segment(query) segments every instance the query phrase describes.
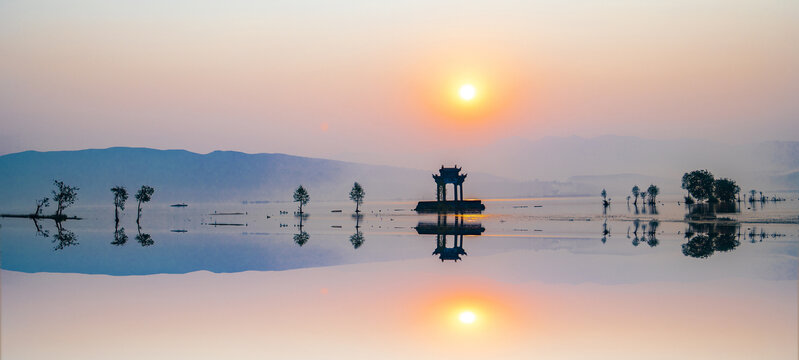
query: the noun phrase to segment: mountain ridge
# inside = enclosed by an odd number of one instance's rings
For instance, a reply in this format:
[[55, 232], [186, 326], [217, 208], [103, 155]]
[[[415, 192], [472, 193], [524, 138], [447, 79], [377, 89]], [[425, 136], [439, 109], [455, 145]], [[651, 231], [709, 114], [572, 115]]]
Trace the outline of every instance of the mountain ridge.
[[[423, 170], [393, 165], [367, 164], [337, 159], [325, 159], [279, 153], [248, 153], [232, 150], [215, 150], [204, 154], [182, 149], [159, 149], [117, 146], [117, 147], [56, 151], [29, 150], [0, 156], [0, 206], [30, 207], [33, 200], [49, 194], [54, 178], [82, 188], [80, 194], [82, 203], [106, 203], [110, 197], [109, 187], [123, 185], [132, 191], [144, 184], [156, 187], [158, 202], [275, 200], [290, 201], [292, 190], [301, 184], [307, 186], [314, 200], [345, 200], [353, 181], [364, 184], [368, 199], [396, 200], [429, 199], [435, 196], [435, 186], [430, 176], [438, 169]], [[544, 142], [522, 139], [501, 143], [500, 149], [491, 144], [458, 154], [459, 162], [469, 175], [464, 188], [466, 197], [507, 197], [585, 195], [597, 194], [603, 187], [614, 194], [625, 193], [636, 183], [640, 186], [656, 183], [663, 193], [678, 193], [681, 173], [695, 169], [710, 169], [716, 176], [734, 178], [743, 189], [799, 189], [799, 142], [762, 142], [743, 147], [682, 141], [686, 149], [660, 149], [677, 143], [670, 140], [656, 140], [652, 148], [638, 149], [650, 144], [647, 139], [607, 135], [589, 139], [574, 136], [565, 141], [561, 138], [549, 137]], [[507, 166], [522, 172], [520, 176], [507, 176]], [[694, 153], [704, 146], [711, 147], [713, 151]], [[668, 152], [671, 157], [663, 160], [661, 152]], [[721, 154], [722, 161], [713, 160]]]
[[[27, 207], [36, 199], [49, 195], [53, 180], [57, 179], [81, 188], [79, 195], [82, 203], [106, 203], [111, 197], [109, 188], [119, 185], [125, 186], [133, 193], [141, 184], [156, 187], [155, 202], [275, 200], [290, 201], [293, 189], [302, 184], [308, 188], [314, 200], [345, 200], [354, 181], [362, 182], [370, 199], [429, 199], [435, 195], [435, 187], [431, 175], [436, 169], [428, 171], [381, 165], [367, 165], [337, 160], [322, 159], [283, 154], [251, 154], [235, 151], [217, 151], [201, 154], [179, 149], [163, 150], [136, 147], [113, 147], [109, 148], [44, 152], [28, 151], [0, 156], [0, 204]], [[479, 189], [491, 189], [500, 184], [508, 191], [543, 194], [543, 190], [554, 185], [548, 183], [532, 184], [521, 184], [489, 174], [471, 172], [465, 187], [467, 196], [482, 196]]]

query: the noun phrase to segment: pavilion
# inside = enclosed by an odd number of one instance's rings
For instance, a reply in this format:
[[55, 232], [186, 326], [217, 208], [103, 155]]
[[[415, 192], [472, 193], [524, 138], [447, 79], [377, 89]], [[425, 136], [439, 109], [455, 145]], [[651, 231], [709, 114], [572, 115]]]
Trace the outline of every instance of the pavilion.
[[[419, 201], [415, 210], [419, 212], [479, 212], [485, 209], [485, 207], [480, 200], [464, 200], [463, 193], [463, 184], [468, 174], [460, 174], [461, 168], [456, 166], [452, 167], [446, 167], [442, 166], [439, 170], [439, 174], [432, 175], [436, 183], [436, 201]], [[447, 185], [453, 184], [453, 200], [447, 200]]]

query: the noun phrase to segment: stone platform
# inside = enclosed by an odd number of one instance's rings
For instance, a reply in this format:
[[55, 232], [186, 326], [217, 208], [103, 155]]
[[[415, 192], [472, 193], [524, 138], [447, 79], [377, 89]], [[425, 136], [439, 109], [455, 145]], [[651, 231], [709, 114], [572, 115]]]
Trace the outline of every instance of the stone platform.
[[486, 209], [481, 200], [459, 200], [457, 201], [419, 201], [415, 209], [414, 210], [418, 212], [429, 213], [443, 213], [441, 212], [463, 213], [480, 212]]

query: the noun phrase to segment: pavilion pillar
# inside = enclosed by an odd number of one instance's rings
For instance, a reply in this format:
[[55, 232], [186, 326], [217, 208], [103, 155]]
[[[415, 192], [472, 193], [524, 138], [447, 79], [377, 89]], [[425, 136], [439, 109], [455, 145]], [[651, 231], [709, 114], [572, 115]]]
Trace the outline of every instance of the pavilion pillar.
[[463, 190], [462, 185], [463, 187], [462, 182], [459, 187], [460, 187], [460, 200], [463, 201]]

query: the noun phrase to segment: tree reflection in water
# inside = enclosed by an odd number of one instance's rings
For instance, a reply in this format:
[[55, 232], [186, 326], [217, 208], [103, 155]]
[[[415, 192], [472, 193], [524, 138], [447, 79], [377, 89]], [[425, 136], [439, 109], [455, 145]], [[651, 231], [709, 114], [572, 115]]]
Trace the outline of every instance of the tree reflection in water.
[[293, 239], [296, 244], [301, 247], [308, 242], [309, 238], [309, 234], [307, 232], [303, 231], [303, 220], [305, 216], [300, 215], [299, 218], [298, 233], [294, 234]]
[[[786, 234], [776, 233], [777, 232], [768, 233], [762, 228], [758, 229], [758, 228], [753, 226], [753, 227], [747, 229], [746, 237], [748, 238], [751, 243], [761, 242], [769, 237], [774, 238], [786, 236]], [[741, 235], [739, 232], [739, 236]]]
[[696, 258], [706, 258], [712, 255], [714, 252], [712, 239], [706, 235], [697, 235], [692, 238], [686, 243], [682, 245], [682, 251], [684, 255]]
[[350, 236], [349, 240], [355, 250], [362, 246], [365, 240], [363, 234], [360, 230], [360, 226], [359, 223], [362, 216], [359, 214], [354, 215], [356, 221], [355, 230], [356, 232]]
[[34, 224], [36, 229], [36, 236], [49, 237], [50, 235], [48, 230], [43, 229], [43, 228], [38, 222], [36, 218], [32, 218]]
[[142, 229], [141, 226], [138, 226], [138, 233], [136, 237], [135, 237], [139, 244], [144, 247], [154, 245], [154, 241], [149, 233], [142, 233]]
[[685, 205], [687, 212], [685, 219], [689, 221], [701, 221], [705, 220], [710, 221], [719, 219], [716, 214], [731, 214], [740, 212], [740, 209], [735, 202], [730, 203], [722, 202], [720, 203], [705, 203], [687, 204]]
[[361, 245], [362, 246], [365, 240], [363, 236], [362, 232], [359, 231], [352, 235], [351, 235], [349, 239], [354, 249], [358, 249]]
[[301, 231], [300, 233], [294, 234], [293, 239], [296, 244], [300, 246], [302, 246], [307, 243], [309, 239], [309, 235], [306, 231]]
[[689, 222], [688, 224], [689, 228], [685, 231], [685, 237], [690, 239], [686, 243], [682, 245], [682, 251], [684, 255], [696, 258], [707, 258], [711, 256], [716, 252], [729, 252], [740, 246], [739, 235], [740, 224], [736, 222], [723, 223], [717, 222], [709, 222], [705, 223]]
[[118, 226], [118, 222], [115, 226], [114, 236], [114, 240], [110, 243], [113, 245], [117, 246], [121, 246], [125, 244], [128, 240], [128, 236], [126, 235], [124, 227], [120, 228]]
[[53, 243], [57, 243], [54, 249], [56, 251], [61, 250], [67, 247], [78, 245], [77, 236], [73, 232], [68, 230], [63, 227], [62, 222], [58, 221], [56, 223], [57, 233], [53, 237]]
[[[652, 247], [658, 246], [659, 242], [657, 238], [657, 233], [660, 222], [656, 219], [649, 220], [648, 223], [642, 223], [640, 219], [633, 219], [633, 229], [632, 245], [638, 247], [642, 242]], [[628, 233], [627, 238], [630, 239], [630, 230], [628, 227]], [[640, 236], [638, 235], [640, 230]]]
[[[649, 229], [646, 234], [647, 239], [646, 240], [647, 245], [651, 247], [656, 247], [659, 243], [657, 236], [657, 230], [660, 224], [657, 219], [651, 219], [649, 222]], [[656, 209], [652, 211], [656, 214]], [[655, 207], [653, 204], [653, 210]]]

